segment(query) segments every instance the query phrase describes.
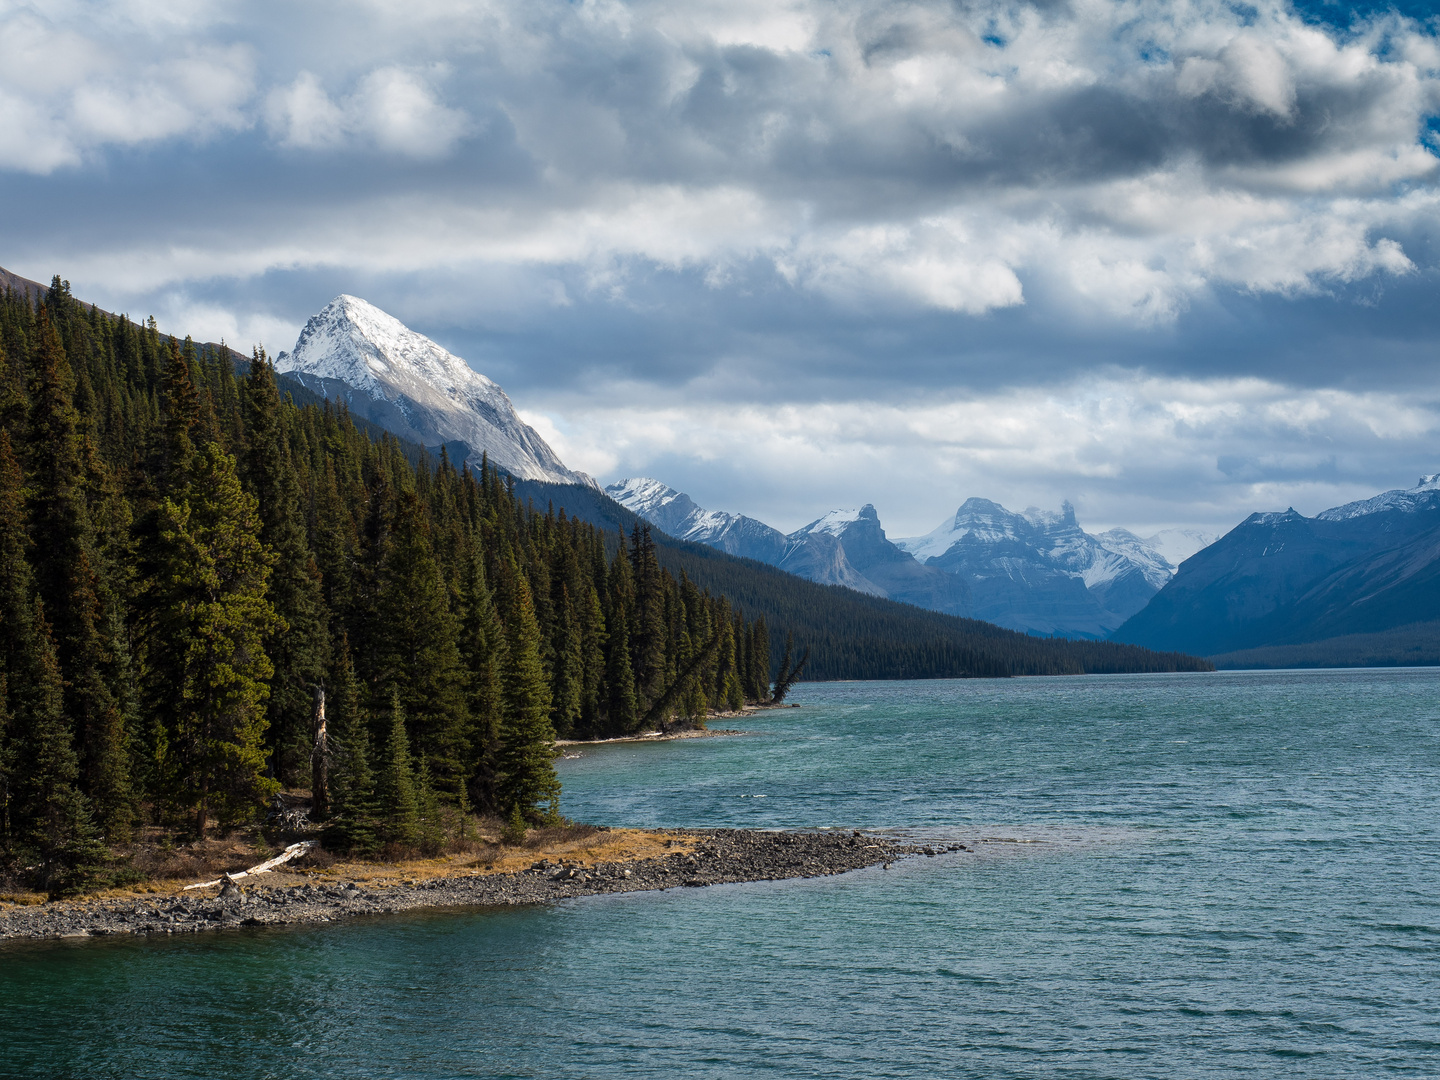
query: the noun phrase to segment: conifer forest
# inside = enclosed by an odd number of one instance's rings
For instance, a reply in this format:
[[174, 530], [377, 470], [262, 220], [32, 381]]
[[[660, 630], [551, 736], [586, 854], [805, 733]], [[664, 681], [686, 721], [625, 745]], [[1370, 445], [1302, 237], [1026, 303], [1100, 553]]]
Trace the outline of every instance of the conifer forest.
[[224, 346], [200, 346], [79, 302], [59, 278], [37, 296], [7, 289], [0, 302], [0, 875], [60, 894], [114, 878], [115, 852], [142, 831], [195, 839], [272, 819], [286, 807], [279, 793], [305, 791], [327, 847], [356, 857], [400, 850], [436, 852], [477, 813], [508, 822], [511, 832], [560, 819], [555, 740], [624, 736], [782, 699], [796, 679], [986, 676], [1209, 668], [1203, 660], [1101, 642], [1050, 641], [803, 581], [767, 567], [659, 537], [596, 490], [561, 488], [588, 519], [520, 497], [509, 475], [403, 442], [294, 385], [283, 393], [263, 349], [246, 360]]
[[[364, 855], [388, 844], [434, 850], [442, 824], [479, 810], [523, 826], [559, 818], [554, 739], [618, 736], [771, 698], [769, 630], [659, 565], [648, 530], [622, 536], [516, 500], [509, 480], [490, 468], [466, 469], [361, 431], [339, 407], [282, 400], [271, 364], [259, 349], [246, 365], [226, 348], [202, 347], [79, 303], [59, 279], [36, 301], [11, 291], [0, 304], [0, 838], [4, 858], [54, 893], [86, 881], [137, 828], [161, 826], [191, 838], [259, 821], [283, 788], [309, 788], [321, 768], [314, 815], [326, 821], [325, 845]], [[317, 705], [324, 693], [324, 761], [316, 761]]]

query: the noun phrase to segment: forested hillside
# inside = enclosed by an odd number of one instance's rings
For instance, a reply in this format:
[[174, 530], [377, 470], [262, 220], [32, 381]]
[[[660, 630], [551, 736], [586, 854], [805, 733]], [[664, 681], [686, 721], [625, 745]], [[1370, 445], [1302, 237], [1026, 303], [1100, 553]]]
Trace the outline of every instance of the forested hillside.
[[[229, 350], [202, 348], [79, 304], [58, 279], [39, 303], [10, 290], [0, 302], [0, 847], [11, 872], [25, 867], [52, 892], [80, 882], [141, 824], [195, 835], [257, 820], [276, 791], [327, 774], [314, 813], [329, 820], [328, 843], [365, 852], [386, 843], [434, 849], [438, 824], [474, 807], [532, 823], [554, 815], [558, 785], [551, 763], [555, 736], [607, 736], [768, 696], [771, 666], [765, 625], [746, 622], [727, 601], [663, 570], [647, 533], [611, 537], [569, 516], [526, 510], [493, 469], [472, 473], [365, 434], [340, 410], [281, 399], [270, 363], [261, 352], [239, 373]], [[327, 690], [327, 753], [313, 761], [317, 689]]]
[[[661, 565], [712, 591], [724, 593], [741, 610], [764, 617], [772, 635], [772, 655], [778, 650], [780, 638], [790, 632], [810, 653], [804, 677], [811, 680], [937, 678], [1213, 670], [1209, 662], [1179, 653], [1160, 653], [1130, 645], [1096, 641], [1037, 638], [980, 621], [954, 617], [838, 587], [816, 584], [757, 561], [737, 558], [701, 544], [680, 541], [656, 532], [655, 539]], [[583, 486], [520, 482], [515, 491], [538, 506], [560, 508], [608, 530], [630, 531], [641, 519], [603, 493]]]

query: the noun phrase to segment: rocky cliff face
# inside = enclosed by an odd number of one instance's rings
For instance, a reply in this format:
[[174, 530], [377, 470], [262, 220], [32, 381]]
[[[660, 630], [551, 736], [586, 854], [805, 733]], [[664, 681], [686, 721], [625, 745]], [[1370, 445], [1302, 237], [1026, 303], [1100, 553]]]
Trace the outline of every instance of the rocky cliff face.
[[499, 386], [435, 343], [362, 299], [342, 294], [309, 320], [292, 351], [276, 357], [276, 370], [289, 375], [314, 392], [345, 404], [350, 411], [400, 436], [429, 447], [462, 448], [474, 464], [487, 454], [491, 463], [519, 478], [561, 483], [594, 483], [587, 475], [568, 469], [538, 434], [518, 417], [511, 401]]

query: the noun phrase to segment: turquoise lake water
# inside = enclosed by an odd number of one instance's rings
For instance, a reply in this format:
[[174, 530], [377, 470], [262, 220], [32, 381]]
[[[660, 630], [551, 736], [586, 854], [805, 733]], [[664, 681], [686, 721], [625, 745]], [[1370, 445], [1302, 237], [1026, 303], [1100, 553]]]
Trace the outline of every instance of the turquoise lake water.
[[793, 697], [802, 707], [758, 716], [748, 737], [592, 748], [560, 764], [568, 816], [608, 824], [871, 828], [962, 840], [977, 850], [831, 878], [589, 898], [541, 908], [434, 912], [323, 927], [234, 932], [180, 940], [103, 940], [0, 946], [0, 1076], [34, 1077], [1272, 1077], [1440, 1076], [1440, 670], [1407, 670], [800, 685]]

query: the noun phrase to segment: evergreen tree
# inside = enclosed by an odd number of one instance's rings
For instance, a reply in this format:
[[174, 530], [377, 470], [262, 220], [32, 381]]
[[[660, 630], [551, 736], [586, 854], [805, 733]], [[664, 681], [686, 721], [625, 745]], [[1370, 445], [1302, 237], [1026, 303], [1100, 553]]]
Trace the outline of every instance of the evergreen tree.
[[301, 503], [300, 487], [281, 420], [281, 405], [271, 365], [263, 350], [255, 349], [244, 388], [243, 409], [246, 446], [242, 470], [249, 490], [256, 496], [261, 522], [260, 540], [273, 555], [274, 565], [269, 584], [269, 597], [280, 619], [265, 646], [274, 667], [267, 710], [268, 736], [272, 767], [284, 781], [295, 783], [308, 765], [311, 748], [310, 730], [311, 688], [321, 680], [326, 660], [328, 616], [321, 593], [319, 569], [309, 547]]
[[417, 843], [419, 832], [419, 803], [411, 759], [404, 712], [399, 693], [396, 689], [392, 693], [388, 736], [377, 784], [377, 797], [384, 841], [412, 849]]
[[630, 626], [630, 639], [636, 695], [642, 709], [647, 709], [663, 693], [670, 666], [667, 662], [667, 622], [665, 618], [665, 590], [650, 528], [636, 526], [632, 533], [631, 564], [634, 577], [635, 598]]
[[104, 848], [95, 837], [88, 803], [78, 786], [79, 770], [68, 721], [63, 712], [63, 691], [59, 665], [40, 601], [36, 600], [32, 613], [30, 638], [35, 644], [34, 669], [28, 673], [29, 694], [18, 725], [16, 744], [15, 829], [20, 847], [35, 857], [40, 885], [56, 897], [79, 889], [100, 869], [105, 857]]
[[96, 539], [86, 498], [88, 454], [73, 400], [75, 376], [45, 305], [38, 312], [38, 338], [32, 370], [28, 446], [31, 479], [28, 506], [38, 592], [51, 623], [65, 692], [64, 711], [81, 752], [82, 786], [98, 809], [102, 828], [116, 840], [126, 833], [130, 816], [128, 757], [123, 719], [107, 678], [110, 652], [102, 632], [101, 585], [95, 571]]
[[468, 706], [471, 724], [467, 742], [469, 757], [465, 770], [469, 783], [469, 795], [472, 805], [493, 810], [496, 806], [495, 761], [499, 746], [502, 705], [501, 673], [508, 661], [505, 630], [496, 610], [493, 596], [486, 579], [483, 561], [476, 552], [463, 563], [464, 577], [461, 590], [463, 613], [460, 641], [461, 654], [468, 676]]
[[347, 641], [342, 638], [328, 685], [327, 716], [332, 762], [330, 777], [332, 816], [325, 829], [324, 842], [327, 847], [362, 854], [373, 853], [379, 842], [377, 823], [376, 779], [370, 764], [370, 741], [368, 724], [361, 712], [359, 689], [353, 671]]
[[380, 569], [376, 603], [378, 625], [374, 628], [373, 683], [380, 695], [398, 694], [406, 715], [416, 755], [430, 766], [439, 787], [458, 803], [464, 796], [463, 764], [468, 756], [467, 737], [469, 727], [465, 696], [466, 681], [458, 642], [460, 630], [450, 607], [447, 589], [431, 546], [429, 528], [421, 501], [413, 494], [404, 494], [397, 503]]
[[[514, 568], [504, 576], [502, 595], [509, 662], [502, 676], [502, 722], [498, 766], [497, 796], [501, 814], [510, 815], [517, 806], [523, 817], [532, 822], [557, 817], [560, 786], [554, 769], [555, 735], [549, 720], [550, 691], [540, 657], [542, 639], [526, 578]], [[547, 811], [538, 809], [540, 803], [549, 803]]]
[[264, 708], [272, 668], [262, 644], [279, 622], [265, 594], [272, 559], [261, 544], [255, 499], [240, 487], [233, 458], [212, 443], [193, 457], [193, 481], [177, 501], [168, 497], [160, 504], [155, 566], [147, 586], [147, 705], [154, 714], [167, 719], [164, 770], [172, 803], [193, 813], [196, 834], [204, 838], [209, 814], [215, 812], [223, 827], [249, 820], [280, 785], [265, 777]]
[[200, 420], [200, 399], [192, 378], [190, 366], [182, 355], [178, 343], [172, 337], [169, 343], [170, 351], [164, 377], [165, 451], [164, 463], [165, 481], [162, 490], [170, 491], [182, 488], [187, 482], [186, 474], [194, 451], [193, 432]]
[[605, 733], [613, 735], [629, 734], [637, 730], [641, 715], [637, 698], [631, 656], [629, 628], [634, 596], [630, 565], [622, 546], [617, 555], [609, 577], [610, 587], [610, 613], [607, 620], [609, 639], [606, 661], [607, 711]]
[[423, 854], [435, 855], [444, 848], [445, 832], [443, 811], [435, 790], [427, 764], [422, 761], [416, 779], [416, 801], [417, 807], [416, 842]]

